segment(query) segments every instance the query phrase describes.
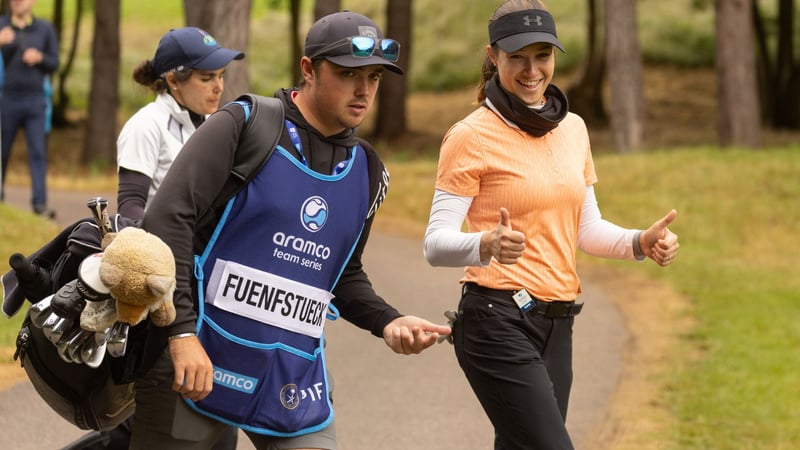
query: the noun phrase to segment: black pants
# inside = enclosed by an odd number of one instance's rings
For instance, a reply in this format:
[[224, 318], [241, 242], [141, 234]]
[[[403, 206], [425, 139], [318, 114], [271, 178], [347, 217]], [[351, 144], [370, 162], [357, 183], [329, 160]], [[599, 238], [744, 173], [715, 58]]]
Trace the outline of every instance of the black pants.
[[[63, 448], [62, 450], [127, 450], [129, 447], [132, 422], [132, 417], [111, 430], [105, 431], [93, 431]], [[235, 450], [237, 447], [238, 435], [238, 429], [230, 426], [220, 437], [211, 450]]]
[[575, 317], [549, 318], [531, 311], [524, 315], [510, 299], [504, 300], [466, 293], [460, 301], [458, 318], [453, 327], [454, 344], [457, 358], [472, 388], [495, 429], [495, 450], [549, 450], [574, 448], [566, 429], [565, 423], [572, 380], [572, 328]]

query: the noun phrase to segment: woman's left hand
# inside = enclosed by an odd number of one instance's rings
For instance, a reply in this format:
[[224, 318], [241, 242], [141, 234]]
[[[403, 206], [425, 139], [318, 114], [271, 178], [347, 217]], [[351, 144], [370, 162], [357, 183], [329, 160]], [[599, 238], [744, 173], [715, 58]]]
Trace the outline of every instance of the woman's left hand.
[[668, 225], [672, 223], [677, 215], [677, 211], [673, 209], [669, 213], [646, 230], [640, 234], [640, 243], [643, 253], [661, 266], [667, 266], [675, 259], [679, 247], [678, 236], [668, 229]]

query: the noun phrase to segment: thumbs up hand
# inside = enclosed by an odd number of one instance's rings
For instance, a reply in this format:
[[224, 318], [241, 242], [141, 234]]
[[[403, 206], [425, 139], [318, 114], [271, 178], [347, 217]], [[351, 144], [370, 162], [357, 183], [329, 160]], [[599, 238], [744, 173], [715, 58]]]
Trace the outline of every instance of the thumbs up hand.
[[515, 264], [522, 254], [525, 244], [525, 235], [521, 232], [512, 230], [509, 211], [505, 208], [500, 208], [500, 221], [494, 230], [485, 232], [481, 237], [480, 252], [481, 260], [486, 262], [493, 257], [502, 264]]
[[671, 263], [674, 259], [677, 253], [679, 247], [678, 236], [668, 229], [668, 225], [672, 223], [677, 215], [677, 211], [673, 209], [662, 218], [654, 223], [651, 227], [641, 233], [639, 238], [642, 251], [648, 257], [652, 259], [661, 266], [665, 266]]

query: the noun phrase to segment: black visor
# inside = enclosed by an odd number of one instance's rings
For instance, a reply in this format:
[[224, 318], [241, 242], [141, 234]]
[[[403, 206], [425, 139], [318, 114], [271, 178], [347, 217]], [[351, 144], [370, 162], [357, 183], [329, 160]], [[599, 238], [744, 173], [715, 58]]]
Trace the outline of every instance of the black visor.
[[564, 53], [564, 48], [558, 39], [556, 33], [555, 21], [550, 13], [543, 10], [533, 9], [511, 13], [503, 16], [489, 24], [489, 35], [491, 45], [496, 44], [507, 53], [515, 52], [528, 45], [536, 43], [545, 43], [552, 44]]

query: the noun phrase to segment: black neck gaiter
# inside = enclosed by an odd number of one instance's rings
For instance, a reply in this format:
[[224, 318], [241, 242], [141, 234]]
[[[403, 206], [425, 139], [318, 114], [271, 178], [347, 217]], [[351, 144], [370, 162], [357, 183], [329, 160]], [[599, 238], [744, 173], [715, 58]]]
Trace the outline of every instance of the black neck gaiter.
[[487, 83], [484, 90], [486, 97], [503, 117], [518, 126], [524, 131], [536, 137], [541, 137], [558, 126], [559, 122], [565, 117], [568, 111], [568, 101], [563, 92], [553, 84], [548, 85], [545, 91], [546, 103], [541, 109], [534, 109], [529, 107], [499, 84], [498, 77], [496, 73]]

